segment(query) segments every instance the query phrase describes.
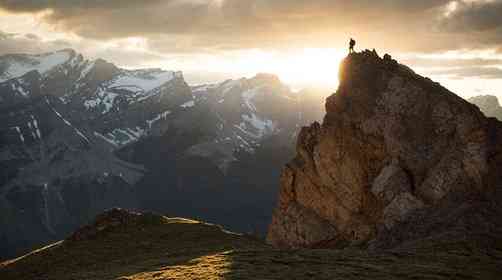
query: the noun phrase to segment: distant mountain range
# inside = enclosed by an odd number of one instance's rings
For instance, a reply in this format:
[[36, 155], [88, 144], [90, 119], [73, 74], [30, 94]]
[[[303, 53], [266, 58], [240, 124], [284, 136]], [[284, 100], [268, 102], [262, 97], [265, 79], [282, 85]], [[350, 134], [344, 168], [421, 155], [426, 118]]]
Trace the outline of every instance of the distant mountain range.
[[218, 84], [188, 86], [182, 73], [157, 69], [126, 70], [100, 59], [91, 61], [71, 49], [56, 52], [38, 55], [15, 54], [0, 56], [0, 258], [14, 255], [40, 244], [60, 239], [105, 209], [119, 207], [156, 211], [166, 214], [193, 217], [223, 224], [229, 228], [243, 232], [265, 233], [276, 197], [279, 176], [282, 165], [293, 157], [296, 135], [301, 127], [322, 118], [324, 111], [323, 94], [310, 90], [294, 93], [274, 75], [260, 74], [250, 79], [229, 80]]
[[499, 101], [496, 96], [490, 95], [481, 95], [479, 96], [473, 97], [468, 100], [470, 102], [478, 106], [484, 114], [488, 117], [494, 117], [501, 121], [502, 121], [502, 108], [500, 105]]

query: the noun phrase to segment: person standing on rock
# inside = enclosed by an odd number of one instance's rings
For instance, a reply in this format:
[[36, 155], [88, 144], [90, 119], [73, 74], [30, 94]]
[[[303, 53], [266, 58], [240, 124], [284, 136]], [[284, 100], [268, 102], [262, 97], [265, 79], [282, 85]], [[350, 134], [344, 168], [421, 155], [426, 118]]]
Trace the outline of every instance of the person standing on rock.
[[356, 44], [356, 41], [352, 38], [351, 37], [349, 44], [349, 53], [354, 53], [354, 51], [355, 53], [354, 48]]

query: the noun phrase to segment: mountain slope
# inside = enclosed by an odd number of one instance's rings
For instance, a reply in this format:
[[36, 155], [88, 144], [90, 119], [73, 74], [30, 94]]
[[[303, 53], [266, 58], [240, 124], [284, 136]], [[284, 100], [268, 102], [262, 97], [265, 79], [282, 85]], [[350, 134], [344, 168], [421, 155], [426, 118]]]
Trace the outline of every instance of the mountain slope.
[[279, 200], [268, 235], [268, 241], [276, 246], [289, 248], [308, 247], [341, 247], [349, 245], [376, 248], [392, 248], [414, 240], [443, 234], [464, 235], [500, 232], [500, 212], [502, 174], [499, 169], [502, 163], [502, 123], [483, 116], [479, 109], [431, 80], [420, 76], [407, 67], [399, 64], [388, 55], [382, 59], [374, 52], [366, 51], [350, 55], [343, 61], [340, 71], [340, 85], [338, 91], [327, 100], [327, 113], [322, 125], [317, 123], [302, 129], [298, 141], [296, 158], [287, 165], [282, 174]]
[[[235, 231], [253, 232], [263, 236], [270, 221], [270, 215], [277, 193], [277, 181], [282, 167], [293, 155], [294, 140], [301, 124], [308, 122], [313, 110], [303, 110], [298, 97], [293, 93], [274, 76], [262, 74], [249, 79], [231, 80], [218, 84], [193, 87], [194, 105], [182, 115], [169, 115], [169, 130], [165, 133], [150, 137], [122, 149], [116, 153], [124, 160], [145, 166], [148, 170], [137, 189], [142, 209], [202, 219], [221, 224]], [[317, 104], [322, 104], [322, 98], [320, 94], [316, 99]]]
[[[191, 88], [185, 81], [181, 72], [152, 69], [127, 70], [100, 59], [88, 60], [71, 49], [37, 55], [20, 54], [0, 56], [0, 210], [0, 258], [17, 255], [35, 246], [60, 239], [105, 209], [116, 207], [152, 210], [216, 222], [235, 230], [265, 234], [277, 192], [276, 183], [282, 167], [294, 154], [294, 141], [300, 126], [321, 117], [323, 100], [322, 95], [310, 95], [307, 103], [272, 75], [261, 74], [256, 77]], [[319, 105], [305, 107], [304, 103]]]
[[14, 260], [0, 263], [0, 277], [7, 280], [40, 279], [200, 279], [413, 279], [496, 279], [501, 272], [502, 244], [481, 249], [474, 236], [469, 240], [457, 240], [447, 239], [422, 242], [406, 249], [371, 253], [354, 250], [306, 250], [284, 251], [274, 250], [259, 241], [223, 230], [219, 227], [190, 220], [153, 215], [132, 213], [121, 210], [113, 210], [99, 216], [94, 224], [84, 227], [67, 239]]
[[82, 62], [82, 57], [77, 55], [74, 51], [69, 49], [55, 52], [37, 55], [27, 55], [17, 54], [0, 56], [0, 82], [4, 82], [8, 80], [22, 76], [29, 72], [35, 71], [43, 76], [47, 76], [69, 66], [74, 66]]
[[[132, 189], [145, 172], [144, 167], [120, 160], [113, 152], [118, 144], [139, 139], [146, 126], [149, 115], [145, 114], [132, 120], [130, 109], [120, 113], [118, 104], [110, 104], [118, 109], [106, 115], [111, 121], [104, 121], [85, 108], [85, 101], [78, 99], [93, 91], [91, 83], [98, 92], [112, 79], [122, 75], [124, 71], [101, 61], [90, 62], [70, 49], [57, 52], [39, 55], [9, 55], [0, 57], [1, 70], [0, 75], [6, 79], [0, 85], [0, 120], [0, 164], [2, 168], [0, 186], [0, 223], [1, 257], [12, 255], [36, 245], [61, 238], [103, 210], [112, 206], [137, 207], [138, 203]], [[180, 76], [166, 71], [171, 79], [167, 83], [163, 80], [159, 83], [168, 88]], [[181, 105], [191, 96], [189, 87], [183, 82], [185, 90], [179, 93], [186, 94], [187, 98], [179, 101]], [[147, 112], [153, 114], [164, 108], [149, 108]], [[111, 145], [111, 141], [118, 137], [114, 133], [123, 137]]]

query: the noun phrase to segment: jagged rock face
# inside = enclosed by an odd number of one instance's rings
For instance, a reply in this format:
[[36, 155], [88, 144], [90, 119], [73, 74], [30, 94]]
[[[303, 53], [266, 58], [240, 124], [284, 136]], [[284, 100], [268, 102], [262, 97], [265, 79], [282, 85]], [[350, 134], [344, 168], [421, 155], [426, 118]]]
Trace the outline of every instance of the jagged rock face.
[[326, 101], [327, 114], [321, 127], [318, 123], [302, 129], [298, 139], [296, 158], [285, 167], [282, 175], [279, 200], [268, 235], [268, 241], [279, 247], [329, 247], [344, 244], [363, 244], [379, 238], [410, 218], [419, 210], [446, 205], [448, 201], [466, 201], [468, 196], [485, 194], [502, 182], [497, 166], [501, 164], [501, 124], [492, 119], [488, 119], [474, 106], [430, 80], [419, 76], [387, 56], [383, 60], [374, 52], [349, 55], [341, 65], [339, 90]]
[[499, 101], [496, 96], [490, 95], [482, 95], [474, 97], [473, 97], [468, 100], [470, 102], [478, 106], [487, 117], [494, 117], [501, 121], [502, 121], [502, 107], [499, 102]]

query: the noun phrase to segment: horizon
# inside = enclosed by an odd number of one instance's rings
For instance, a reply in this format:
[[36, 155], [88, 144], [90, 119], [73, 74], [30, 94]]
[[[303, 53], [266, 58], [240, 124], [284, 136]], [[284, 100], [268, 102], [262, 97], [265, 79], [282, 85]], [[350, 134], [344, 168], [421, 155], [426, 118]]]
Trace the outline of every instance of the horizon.
[[[0, 54], [0, 57], [6, 55], [40, 55], [68, 50], [84, 55], [84, 59], [93, 60], [101, 59], [114, 64], [118, 67], [128, 70], [157, 69], [167, 71], [182, 72], [184, 79], [190, 87], [211, 84], [217, 84], [222, 83], [228, 80], [251, 79], [260, 74], [270, 74], [278, 77], [281, 82], [290, 88], [292, 92], [299, 92], [308, 89], [313, 89], [319, 92], [326, 92], [326, 97], [336, 92], [338, 88], [339, 83], [338, 79], [339, 71], [338, 67], [342, 61], [347, 56], [339, 56], [337, 62], [337, 67], [332, 76], [328, 82], [322, 82], [314, 83], [307, 81], [302, 81], [296, 82], [286, 79], [277, 72], [271, 71], [262, 71], [250, 72], [238, 74], [234, 73], [213, 72], [204, 72], [206, 73], [185, 71], [182, 69], [172, 69], [158, 65], [153, 64], [136, 67], [118, 64], [114, 61], [110, 61], [101, 57], [87, 57], [77, 49], [71, 48], [64, 48], [42, 52], [17, 52]], [[454, 93], [467, 100], [472, 97], [489, 95], [494, 96], [502, 103], [502, 94], [493, 93], [476, 90], [474, 94], [467, 95], [460, 93], [463, 91], [455, 91], [450, 86], [452, 81], [439, 78], [440, 79], [433, 79]], [[427, 74], [421, 73], [419, 69], [412, 68], [417, 74], [431, 78]], [[383, 54], [378, 53], [381, 58]], [[405, 64], [398, 60], [398, 63]], [[457, 86], [462, 87], [462, 83]], [[328, 74], [333, 72], [327, 72]]]
[[[502, 101], [502, 41], [497, 30], [502, 23], [496, 15], [502, 8], [502, 1], [470, 0], [447, 0], [412, 3], [401, 1], [370, 3], [363, 1], [343, 1], [335, 3], [323, 0], [304, 2], [285, 0], [273, 3], [257, 0], [244, 2], [237, 0], [185, 0], [165, 1], [160, 0], [147, 2], [123, 1], [72, 3], [57, 1], [49, 3], [33, 3], [29, 1], [0, 1], [0, 54], [15, 53], [41, 53], [70, 47], [90, 59], [102, 58], [124, 68], [161, 68], [167, 70], [182, 71], [190, 84], [212, 83], [264, 73], [274, 74], [293, 89], [312, 87], [328, 88], [331, 92], [337, 88], [338, 64], [348, 51], [348, 41], [351, 36], [357, 40], [356, 50], [375, 49], [381, 56], [387, 52], [401, 63], [410, 66], [417, 73], [431, 78], [464, 98], [480, 95], [495, 95]], [[384, 18], [377, 16], [383, 12]]]

